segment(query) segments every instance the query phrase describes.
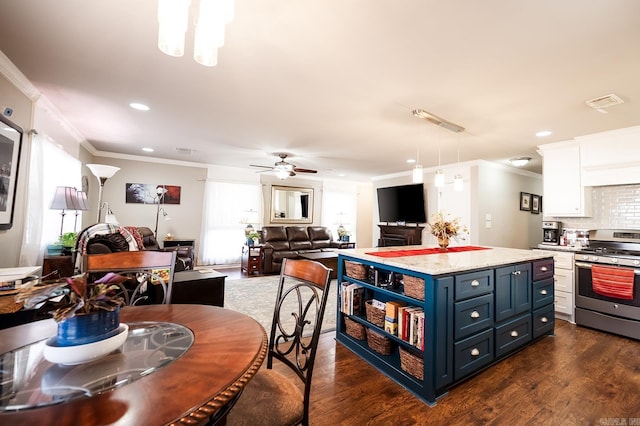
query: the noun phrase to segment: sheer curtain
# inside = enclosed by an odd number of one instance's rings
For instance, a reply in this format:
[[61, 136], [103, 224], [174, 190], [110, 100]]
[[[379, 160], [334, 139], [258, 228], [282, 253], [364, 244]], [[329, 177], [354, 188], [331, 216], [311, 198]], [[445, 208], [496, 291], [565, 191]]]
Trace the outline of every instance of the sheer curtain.
[[[48, 209], [52, 200], [57, 186], [63, 186], [80, 187], [81, 162], [68, 154], [49, 139], [48, 137], [36, 134], [32, 137], [28, 175], [28, 194], [25, 211], [25, 229], [19, 262], [20, 266], [41, 265], [46, 245], [57, 241], [60, 233], [61, 211]], [[68, 211], [65, 217], [63, 233], [74, 231], [75, 211]]]
[[[247, 216], [247, 212], [251, 210], [259, 213], [263, 208], [261, 184], [252, 184], [221, 182], [207, 181], [205, 188], [205, 197], [203, 211], [203, 229], [201, 239], [199, 260], [204, 264], [213, 265], [240, 264], [241, 248], [246, 240], [244, 232], [245, 224], [241, 224], [241, 219]], [[252, 224], [257, 231], [261, 226], [261, 218], [258, 222]]]
[[341, 225], [349, 232], [351, 241], [357, 241], [355, 233], [356, 225], [356, 211], [357, 207], [356, 200], [358, 195], [354, 192], [347, 192], [325, 189], [323, 190], [322, 210], [322, 225], [331, 229], [334, 239], [338, 239], [337, 228]]

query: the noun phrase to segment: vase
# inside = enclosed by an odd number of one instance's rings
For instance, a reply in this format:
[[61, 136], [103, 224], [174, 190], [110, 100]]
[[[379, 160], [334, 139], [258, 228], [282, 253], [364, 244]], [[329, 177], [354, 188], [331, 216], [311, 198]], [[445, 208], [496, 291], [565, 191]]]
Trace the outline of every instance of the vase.
[[437, 237], [439, 246], [442, 250], [446, 250], [450, 242], [450, 240], [448, 236]]
[[82, 345], [106, 339], [111, 337], [118, 332], [120, 307], [112, 311], [102, 310], [73, 316], [58, 323], [57, 338], [56, 342], [58, 346], [71, 346]]

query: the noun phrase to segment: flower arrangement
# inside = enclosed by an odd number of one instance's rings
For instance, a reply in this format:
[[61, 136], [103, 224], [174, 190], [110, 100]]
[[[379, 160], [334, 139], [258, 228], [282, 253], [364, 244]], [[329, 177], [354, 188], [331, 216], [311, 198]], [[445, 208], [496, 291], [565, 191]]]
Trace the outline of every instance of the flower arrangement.
[[460, 218], [455, 218], [451, 219], [449, 214], [445, 216], [444, 212], [439, 212], [436, 214], [432, 215], [432, 223], [429, 224], [431, 233], [433, 235], [437, 238], [441, 247], [447, 247], [450, 238], [457, 238], [463, 233], [468, 233], [467, 227], [460, 225]]
[[73, 276], [50, 282], [42, 282], [35, 280], [22, 288], [16, 296], [16, 302], [24, 302], [25, 308], [30, 309], [44, 302], [51, 302], [51, 305], [43, 305], [47, 310], [51, 309], [55, 320], [59, 322], [77, 315], [101, 311], [113, 311], [124, 304], [124, 300], [121, 294], [121, 288], [118, 284], [128, 281], [128, 277], [113, 273], [109, 273], [92, 283], [87, 282], [87, 274]]

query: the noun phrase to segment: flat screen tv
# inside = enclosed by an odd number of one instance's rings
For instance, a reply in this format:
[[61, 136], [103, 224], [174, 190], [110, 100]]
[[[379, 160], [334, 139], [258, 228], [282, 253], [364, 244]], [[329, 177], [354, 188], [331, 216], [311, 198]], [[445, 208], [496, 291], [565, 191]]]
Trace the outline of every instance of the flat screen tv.
[[421, 223], [426, 223], [426, 213], [423, 184], [416, 184], [379, 188], [377, 190], [379, 217], [380, 222], [398, 222]]

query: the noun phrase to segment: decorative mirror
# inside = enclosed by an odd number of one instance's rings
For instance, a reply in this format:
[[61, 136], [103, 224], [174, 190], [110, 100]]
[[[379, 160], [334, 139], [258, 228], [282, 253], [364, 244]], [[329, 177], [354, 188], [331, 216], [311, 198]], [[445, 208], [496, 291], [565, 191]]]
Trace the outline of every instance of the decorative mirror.
[[309, 188], [278, 186], [272, 186], [271, 197], [271, 223], [312, 223], [313, 207], [313, 189]]

